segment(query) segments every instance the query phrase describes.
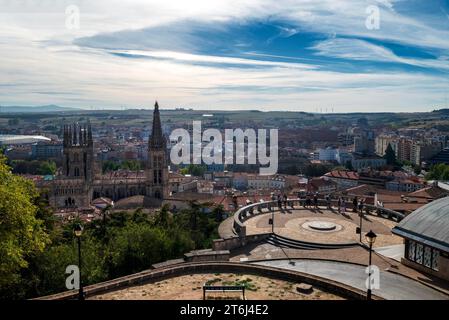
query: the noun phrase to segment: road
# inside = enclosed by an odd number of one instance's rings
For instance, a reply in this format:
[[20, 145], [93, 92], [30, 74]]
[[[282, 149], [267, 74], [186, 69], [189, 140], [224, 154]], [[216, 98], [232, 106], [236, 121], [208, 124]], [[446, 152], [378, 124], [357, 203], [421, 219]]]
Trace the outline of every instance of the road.
[[[302, 272], [333, 280], [361, 290], [366, 290], [365, 282], [367, 278], [365, 271], [365, 267], [353, 264], [336, 262], [313, 260], [290, 260], [295, 262], [295, 265], [291, 265], [289, 260], [273, 260], [269, 261], [254, 262], [256, 264]], [[397, 274], [380, 270], [379, 289], [373, 289], [373, 294], [388, 300], [449, 300], [449, 297], [440, 292], [418, 282]]]
[[398, 245], [394, 245], [383, 247], [373, 249], [380, 254], [387, 257], [391, 258], [399, 262], [401, 262], [401, 258], [405, 257], [404, 256], [405, 246], [404, 244], [400, 244]]

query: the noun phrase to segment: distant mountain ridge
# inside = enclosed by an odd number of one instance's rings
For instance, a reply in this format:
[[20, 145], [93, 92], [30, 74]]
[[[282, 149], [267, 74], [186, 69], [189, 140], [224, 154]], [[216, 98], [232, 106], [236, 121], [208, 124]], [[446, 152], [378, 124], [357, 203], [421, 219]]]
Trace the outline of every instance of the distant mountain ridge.
[[74, 111], [81, 110], [83, 109], [67, 107], [63, 107], [56, 105], [44, 105], [42, 106], [0, 106], [0, 113], [42, 113], [53, 112]]

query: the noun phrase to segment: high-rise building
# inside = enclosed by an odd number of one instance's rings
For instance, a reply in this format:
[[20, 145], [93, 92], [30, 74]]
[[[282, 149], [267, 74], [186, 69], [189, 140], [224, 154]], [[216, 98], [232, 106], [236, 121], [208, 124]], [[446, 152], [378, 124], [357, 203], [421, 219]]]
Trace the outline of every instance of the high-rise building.
[[380, 156], [384, 156], [387, 148], [389, 144], [391, 144], [393, 148], [393, 144], [397, 138], [396, 136], [392, 135], [380, 135], [376, 137], [375, 142], [375, 153]]
[[431, 158], [443, 149], [440, 143], [427, 143], [420, 141], [412, 144], [411, 149], [411, 155], [410, 160], [413, 164], [420, 165], [422, 161], [427, 160]]

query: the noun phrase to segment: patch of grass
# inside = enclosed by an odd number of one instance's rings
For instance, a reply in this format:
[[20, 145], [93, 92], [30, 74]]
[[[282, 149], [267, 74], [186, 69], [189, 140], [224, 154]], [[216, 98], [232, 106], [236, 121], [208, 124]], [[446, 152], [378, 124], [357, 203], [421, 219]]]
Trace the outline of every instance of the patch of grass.
[[225, 281], [224, 280], [223, 285], [228, 286], [242, 286], [247, 290], [253, 291], [257, 291], [259, 288], [253, 283], [251, 278], [246, 278], [246, 279], [239, 280], [241, 279], [237, 279], [234, 281]]
[[214, 278], [216, 279], [213, 279], [206, 281], [205, 285], [208, 286], [212, 285], [221, 281], [223, 279], [218, 278]]

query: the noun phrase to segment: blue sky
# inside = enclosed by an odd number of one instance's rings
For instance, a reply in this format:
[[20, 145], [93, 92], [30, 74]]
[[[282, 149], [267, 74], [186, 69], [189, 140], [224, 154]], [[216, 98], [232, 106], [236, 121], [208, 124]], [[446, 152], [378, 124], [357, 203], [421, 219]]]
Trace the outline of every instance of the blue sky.
[[[158, 99], [162, 108], [189, 107], [208, 110], [239, 109], [356, 112], [389, 111], [403, 112], [431, 110], [449, 106], [449, 1], [436, 0], [430, 1], [329, 1], [295, 0], [201, 1], [138, 0], [122, 1], [38, 1], [19, 6], [10, 0], [0, 0], [0, 48], [2, 55], [0, 62], [0, 105], [35, 105], [52, 104], [90, 108], [151, 107], [153, 100]], [[367, 28], [368, 8], [379, 9], [379, 29]], [[65, 23], [74, 11], [66, 11], [67, 7], [74, 4], [79, 13], [79, 28]]]

